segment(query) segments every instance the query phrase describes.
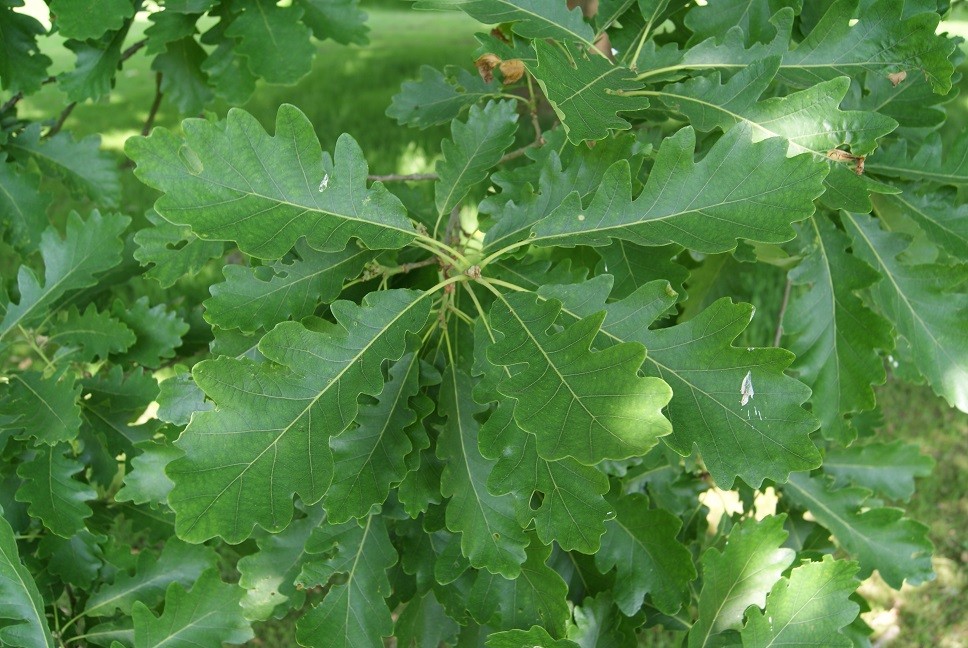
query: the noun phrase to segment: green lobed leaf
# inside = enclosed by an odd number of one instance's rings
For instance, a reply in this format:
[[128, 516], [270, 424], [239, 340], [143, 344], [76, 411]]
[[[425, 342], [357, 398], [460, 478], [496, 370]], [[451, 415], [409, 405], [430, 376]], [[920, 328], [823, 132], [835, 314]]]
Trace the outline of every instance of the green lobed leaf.
[[529, 39], [553, 39], [569, 41], [580, 41], [591, 47], [594, 36], [591, 26], [584, 22], [581, 10], [576, 8], [570, 9], [563, 3], [548, 3], [541, 0], [418, 0], [414, 8], [459, 8], [472, 17], [485, 24], [512, 23], [511, 27], [516, 34]]
[[43, 535], [38, 548], [38, 556], [43, 560], [50, 573], [58, 576], [65, 582], [89, 592], [104, 563], [101, 545], [107, 540], [106, 536], [93, 534], [86, 528], [66, 539], [52, 534]]
[[792, 366], [800, 380], [812, 388], [812, 412], [820, 419], [822, 435], [846, 445], [857, 435], [844, 416], [874, 408], [875, 399], [871, 384], [882, 384], [887, 378], [878, 349], [890, 351], [895, 343], [890, 324], [865, 306], [857, 296], [858, 291], [875, 283], [880, 277], [869, 265], [847, 251], [849, 239], [822, 214], [805, 223], [801, 231], [805, 248], [803, 260], [788, 276], [796, 287], [782, 322], [787, 339], [785, 345], [797, 356]]
[[287, 610], [300, 607], [306, 598], [304, 590], [295, 588], [294, 583], [304, 564], [313, 557], [307, 552], [307, 542], [312, 532], [322, 523], [324, 516], [323, 507], [316, 506], [308, 509], [306, 517], [295, 520], [284, 530], [276, 534], [262, 533], [256, 539], [260, 551], [241, 558], [238, 563], [240, 575], [239, 584], [246, 591], [240, 602], [245, 618], [252, 620], [266, 620], [275, 615], [280, 606], [285, 605]]
[[196, 275], [209, 260], [222, 256], [225, 247], [222, 242], [202, 240], [193, 233], [190, 227], [170, 223], [150, 210], [146, 216], [153, 226], [140, 229], [134, 234], [134, 241], [138, 247], [133, 254], [134, 258], [144, 266], [150, 266], [145, 275], [158, 281], [163, 288], [169, 288], [183, 277]]
[[697, 576], [690, 551], [676, 539], [682, 524], [680, 519], [664, 509], [650, 509], [648, 500], [643, 494], [633, 493], [610, 498], [615, 510], [614, 518], [606, 522], [606, 532], [602, 540], [601, 550], [595, 554], [595, 565], [604, 575], [616, 567], [616, 578], [612, 593], [616, 604], [625, 616], [632, 616], [639, 611], [647, 594], [651, 597], [654, 606], [666, 614], [675, 614], [687, 599], [688, 585]]
[[54, 23], [62, 37], [81, 40], [94, 39], [99, 37], [107, 31], [112, 31], [121, 28], [127, 18], [131, 18], [134, 13], [130, 0], [50, 0], [50, 10], [54, 18]]
[[452, 645], [460, 627], [446, 612], [437, 599], [435, 593], [431, 590], [422, 597], [411, 599], [395, 621], [393, 634], [399, 645], [420, 648], [438, 648], [441, 644]]
[[107, 371], [103, 371], [94, 376], [82, 379], [85, 394], [80, 401], [85, 427], [102, 433], [108, 441], [108, 446], [114, 450], [112, 457], [124, 452], [130, 456], [134, 451], [133, 444], [142, 443], [150, 439], [157, 426], [157, 421], [151, 420], [136, 425], [137, 420], [141, 417], [158, 395], [158, 385], [151, 373], [139, 368], [125, 375], [120, 366], [114, 365]]
[[792, 7], [794, 13], [799, 13], [803, 0], [751, 0], [742, 2], [721, 2], [721, 6], [711, 5], [692, 7], [685, 17], [684, 23], [694, 34], [694, 38], [707, 38], [713, 36], [719, 36], [735, 25], [740, 28], [750, 42], [767, 41], [770, 32], [769, 21], [776, 11], [783, 7]]
[[76, 480], [72, 477], [84, 469], [84, 465], [68, 455], [69, 446], [57, 444], [53, 446], [43, 445], [32, 450], [28, 459], [19, 465], [17, 473], [23, 481], [15, 496], [18, 501], [28, 503], [30, 516], [41, 519], [46, 528], [55, 534], [68, 539], [85, 528], [85, 519], [91, 516], [93, 512], [87, 502], [98, 497], [95, 489], [87, 484]]
[[793, 563], [796, 553], [791, 549], [782, 546], [788, 534], [783, 528], [785, 514], [758, 521], [751, 517], [734, 526], [722, 551], [712, 546], [702, 556], [703, 587], [698, 600], [699, 616], [688, 635], [688, 648], [715, 645], [715, 636], [727, 630], [738, 630], [742, 625], [745, 610], [752, 605], [763, 608], [768, 594], [780, 579], [783, 572]]
[[779, 59], [774, 56], [750, 64], [722, 85], [718, 72], [648, 92], [672, 109], [687, 116], [691, 124], [700, 131], [725, 130], [744, 124], [751, 126], [754, 141], [778, 136], [787, 142], [787, 154], [808, 153], [829, 166], [830, 172], [825, 178], [824, 202], [834, 207], [861, 211], [870, 209], [867, 191], [890, 192], [890, 188], [858, 174], [841, 161], [834, 161], [828, 155], [831, 150], [848, 145], [853, 156], [866, 156], [875, 149], [877, 140], [895, 129], [898, 122], [874, 112], [840, 111], [839, 106], [850, 86], [849, 79], [838, 77], [785, 96], [759, 100], [777, 74]]
[[116, 610], [125, 615], [131, 615], [136, 603], [153, 608], [164, 599], [168, 586], [176, 582], [184, 589], [197, 582], [201, 574], [216, 565], [216, 555], [210, 547], [188, 545], [175, 538], [167, 538], [160, 555], [150, 551], [143, 551], [139, 553], [135, 567], [131, 573], [123, 572], [116, 575], [113, 583], [105, 583], [89, 597], [83, 612], [84, 616], [103, 617], [113, 616]]
[[552, 547], [533, 542], [527, 547], [527, 559], [521, 566], [520, 574], [511, 581], [501, 575], [482, 571], [478, 572], [474, 583], [468, 595], [467, 606], [474, 618], [483, 624], [502, 629], [527, 629], [537, 624], [549, 630], [555, 636], [563, 637], [570, 612], [567, 600], [567, 585], [558, 573], [546, 564]]
[[184, 373], [172, 377], [160, 383], [157, 400], [159, 404], [157, 415], [160, 420], [176, 425], [183, 426], [188, 424], [193, 413], [210, 410], [214, 407], [210, 401], [206, 401], [204, 393], [194, 382], [190, 373]]
[[933, 578], [931, 559], [933, 546], [927, 535], [928, 527], [904, 517], [904, 510], [879, 506], [867, 501], [872, 492], [863, 488], [851, 487], [832, 490], [823, 476], [810, 476], [804, 473], [790, 475], [790, 480], [783, 488], [783, 495], [790, 498], [795, 505], [809, 510], [814, 519], [829, 530], [837, 541], [860, 565], [859, 578], [867, 578], [875, 568], [888, 585], [899, 590], [904, 581], [916, 585]]
[[323, 502], [330, 522], [337, 525], [351, 518], [363, 518], [385, 502], [393, 484], [400, 483], [407, 473], [406, 456], [414, 449], [404, 430], [417, 421], [417, 415], [409, 406], [409, 399], [417, 394], [419, 388], [420, 354], [409, 353], [396, 362], [389, 372], [389, 380], [373, 405], [361, 407], [355, 421], [356, 425], [329, 439], [334, 465], [332, 482], [324, 497]]
[[574, 193], [549, 216], [536, 225], [531, 243], [541, 246], [605, 245], [612, 239], [627, 240], [640, 245], [655, 246], [676, 243], [701, 252], [722, 252], [735, 248], [737, 239], [765, 242], [783, 242], [795, 236], [790, 223], [808, 218], [814, 211], [813, 200], [822, 193], [821, 182], [826, 173], [825, 167], [806, 156], [785, 157], [786, 144], [777, 138], [753, 143], [750, 128], [739, 124], [718, 140], [698, 164], [693, 162], [695, 135], [691, 128], [685, 128], [663, 142], [648, 180], [641, 194], [633, 200], [629, 167], [627, 161], [619, 160], [607, 172], [598, 191], [586, 209]]
[[405, 124], [423, 129], [435, 125], [449, 122], [458, 117], [463, 110], [484, 100], [496, 97], [501, 94], [500, 84], [496, 81], [487, 83], [479, 75], [455, 66], [446, 66], [443, 72], [424, 64], [420, 69], [420, 80], [404, 82], [401, 86], [401, 91], [392, 97], [392, 102], [385, 114], [396, 120], [401, 125]]
[[26, 250], [36, 249], [41, 239], [42, 234], [49, 224], [46, 211], [51, 201], [49, 196], [39, 190], [40, 177], [14, 163], [5, 161], [6, 155], [0, 154], [0, 233], [16, 248]]
[[580, 648], [624, 648], [638, 644], [634, 627], [637, 622], [635, 618], [625, 617], [615, 605], [609, 591], [603, 591], [594, 598], [590, 597], [584, 599], [580, 606], [576, 606], [573, 611], [574, 620], [568, 629], [568, 638], [576, 642]]
[[787, 82], [805, 86], [843, 76], [857, 77], [863, 70], [883, 75], [904, 71], [910, 74], [924, 74], [937, 94], [946, 94], [951, 88], [951, 77], [955, 69], [948, 59], [955, 47], [955, 42], [943, 35], [935, 35], [941, 16], [934, 12], [924, 12], [902, 19], [902, 4], [891, 0], [880, 0], [858, 11], [858, 0], [839, 0], [832, 4], [821, 20], [795, 48], [784, 54], [781, 78]]
[[337, 141], [334, 164], [322, 152], [310, 121], [296, 108], [285, 103], [277, 112], [276, 135], [271, 138], [253, 116], [239, 109], [231, 109], [223, 123], [190, 118], [183, 122], [184, 137], [159, 127], [147, 138], [128, 138], [125, 151], [137, 163], [136, 175], [147, 184], [165, 193], [155, 205], [157, 212], [173, 223], [189, 225], [198, 237], [208, 240], [236, 240], [241, 251], [259, 258], [278, 259], [303, 235], [311, 247], [324, 251], [342, 251], [352, 236], [371, 249], [400, 248], [417, 236], [400, 201], [378, 183], [366, 189], [367, 166], [357, 143], [346, 134]]
[[166, 44], [164, 53], [158, 54], [152, 64], [151, 69], [161, 74], [161, 91], [164, 95], [165, 99], [176, 106], [181, 114], [198, 114], [215, 96], [208, 83], [208, 78], [202, 67], [207, 58], [207, 52], [190, 36]]
[[587, 317], [554, 335], [547, 333], [559, 315], [560, 305], [552, 301], [544, 301], [531, 292], [497, 296], [489, 314], [490, 324], [499, 336], [486, 357], [493, 364], [509, 367], [511, 375], [499, 382], [498, 389], [504, 396], [515, 400], [514, 419], [522, 429], [535, 435], [538, 455], [548, 460], [572, 457], [585, 465], [593, 465], [605, 459], [622, 459], [643, 454], [672, 430], [661, 412], [672, 396], [668, 386], [658, 379], [637, 377], [637, 372], [644, 359], [644, 351], [639, 344], [621, 344], [603, 351], [591, 351], [590, 347], [604, 319], [603, 314]]
[[[660, 377], [672, 387], [673, 396], [668, 408], [674, 431], [662, 440], [681, 455], [688, 456], [698, 446], [704, 464], [719, 485], [732, 485], [737, 476], [756, 488], [766, 479], [783, 482], [791, 471], [819, 466], [821, 456], [808, 435], [817, 427], [816, 420], [800, 406], [809, 396], [809, 388], [783, 373], [794, 357], [787, 351], [774, 348], [739, 348], [730, 344], [750, 322], [754, 310], [749, 304], [734, 304], [727, 298], [718, 300], [691, 319], [672, 327], [652, 330], [647, 327], [674, 304], [677, 296], [664, 280], [648, 283], [624, 300], [604, 305], [612, 281], [605, 275], [578, 286], [545, 286], [538, 291], [543, 297], [562, 300], [565, 323], [604, 309], [608, 312], [595, 345], [604, 346], [636, 340], [649, 350], [641, 370], [648, 375]], [[756, 393], [746, 406], [742, 406], [742, 383], [749, 372]]]
[[577, 144], [585, 140], [598, 140], [606, 138], [612, 130], [626, 130], [632, 125], [615, 113], [645, 109], [650, 105], [647, 97], [627, 94], [641, 88], [642, 84], [635, 80], [633, 71], [612, 63], [605, 56], [595, 56], [596, 48], [589, 53], [567, 44], [557, 46], [538, 40], [534, 44], [537, 55], [537, 65], [533, 70], [534, 75], [562, 123], [570, 141]]
[[0, 392], [0, 429], [12, 430], [20, 439], [34, 439], [42, 443], [53, 445], [75, 439], [81, 424], [80, 411], [78, 404], [81, 388], [72, 375], [63, 370], [59, 374], [47, 377], [35, 371], [10, 374], [8, 382]]
[[382, 516], [368, 516], [362, 526], [355, 519], [340, 525], [325, 525], [315, 529], [310, 540], [310, 550], [336, 548], [336, 554], [328, 558], [318, 558], [315, 565], [311, 560], [304, 568], [297, 582], [304, 586], [324, 585], [332, 574], [346, 573], [345, 581], [331, 586], [322, 602], [300, 618], [296, 626], [296, 638], [303, 646], [324, 646], [335, 648], [353, 648], [357, 646], [379, 646], [393, 631], [391, 612], [384, 601], [392, 593], [386, 571], [397, 562], [397, 554], [390, 542]]
[[918, 445], [897, 440], [890, 443], [875, 442], [843, 448], [831, 448], [827, 451], [822, 468], [825, 473], [834, 477], [834, 486], [854, 485], [869, 489], [886, 498], [908, 501], [915, 491], [914, 477], [929, 477], [936, 462], [928, 455], [922, 454]]
[[[521, 429], [514, 420], [512, 403], [503, 400], [481, 429], [479, 439], [481, 454], [497, 461], [487, 481], [488, 490], [496, 495], [515, 495], [519, 523], [526, 528], [533, 522], [538, 537], [545, 545], [555, 542], [566, 551], [575, 550], [590, 554], [598, 551], [601, 536], [605, 533], [605, 521], [610, 515], [610, 508], [603, 496], [608, 491], [608, 480], [600, 470], [593, 466], [586, 466], [571, 458], [548, 462], [539, 456], [536, 449], [536, 436]], [[535, 505], [532, 501], [535, 496], [540, 496], [540, 505]]]
[[875, 306], [895, 326], [898, 336], [910, 346], [910, 360], [928, 381], [934, 391], [960, 410], [968, 412], [968, 338], [964, 334], [964, 323], [968, 313], [968, 294], [963, 290], [968, 274], [968, 264], [950, 266], [935, 264], [908, 265], [897, 257], [908, 247], [908, 241], [904, 236], [884, 231], [872, 217], [859, 214], [844, 215], [844, 223], [853, 241], [853, 252], [874, 267], [884, 277], [869, 290]]
[[192, 371], [196, 382], [216, 404], [216, 409], [196, 414], [176, 445], [187, 454], [169, 465], [167, 472], [176, 484], [168, 499], [175, 512], [178, 537], [198, 542], [218, 535], [233, 543], [247, 538], [255, 525], [278, 532], [290, 522], [294, 492], [308, 505], [320, 501], [333, 476], [333, 457], [325, 440], [342, 432], [356, 419], [360, 394], [375, 395], [383, 390], [382, 362], [402, 357], [406, 333], [419, 331], [429, 318], [429, 293], [395, 289], [368, 294], [361, 306], [341, 300], [331, 306], [338, 323], [319, 333], [294, 322], [281, 323], [259, 342], [259, 350], [270, 362], [259, 363], [225, 357], [199, 362]]
[[242, 644], [254, 636], [249, 623], [243, 618], [239, 603], [243, 590], [235, 585], [224, 583], [220, 578], [216, 569], [209, 569], [202, 573], [189, 591], [176, 582], [169, 585], [165, 597], [164, 612], [157, 618], [146, 605], [140, 601], [135, 603], [132, 610], [135, 648], [197, 648], [204, 645], [231, 644]]
[[58, 178], [75, 197], [86, 197], [100, 207], [114, 209], [120, 204], [121, 187], [119, 168], [113, 156], [100, 149], [100, 135], [89, 135], [76, 142], [68, 132], [60, 132], [52, 136], [40, 139], [40, 125], [34, 122], [6, 146], [17, 159], [32, 159], [45, 177]]
[[189, 325], [174, 312], [170, 311], [166, 304], [161, 303], [150, 307], [149, 296], [143, 296], [132, 304], [126, 304], [120, 299], [115, 300], [112, 309], [112, 315], [134, 331], [137, 337], [136, 342], [123, 353], [115, 357], [114, 361], [119, 363], [132, 362], [148, 368], [159, 368], [165, 360], [174, 356], [176, 350], [182, 343], [182, 337], [189, 331]]
[[122, 59], [122, 49], [132, 23], [125, 20], [118, 30], [107, 33], [95, 40], [68, 40], [64, 46], [75, 53], [76, 61], [73, 69], [62, 72], [58, 77], [58, 83], [72, 101], [97, 100], [109, 94], [113, 88]]
[[323, 40], [329, 38], [342, 44], [351, 44], [365, 45], [368, 41], [367, 34], [369, 30], [365, 23], [368, 14], [358, 9], [358, 0], [296, 0], [297, 4], [302, 7], [305, 13], [302, 20], [311, 28], [314, 35], [317, 39]]
[[869, 172], [886, 176], [914, 180], [922, 180], [951, 185], [961, 185], [968, 184], [968, 135], [962, 134], [943, 147], [940, 134], [934, 133], [928, 136], [923, 143], [914, 150], [910, 150], [912, 143], [905, 139], [900, 139], [883, 147], [880, 154], [870, 160], [866, 167]]
[[595, 249], [603, 260], [596, 267], [596, 274], [609, 274], [615, 279], [610, 295], [611, 299], [621, 299], [629, 296], [642, 286], [657, 279], [666, 279], [677, 293], [685, 293], [683, 287], [689, 274], [687, 268], [672, 260], [682, 252], [682, 247], [675, 245], [669, 245], [658, 248], [648, 248], [625, 241], [615, 240], [610, 245]]
[[66, 237], [62, 239], [54, 227], [45, 230], [39, 245], [45, 268], [44, 284], [42, 286], [33, 271], [28, 266], [22, 266], [18, 272], [19, 302], [3, 304], [0, 295], [0, 310], [3, 314], [0, 324], [0, 339], [19, 327], [28, 327], [46, 315], [49, 309], [63, 296], [70, 291], [91, 286], [97, 282], [96, 276], [120, 263], [122, 246], [119, 236], [131, 220], [127, 217], [115, 214], [102, 215], [95, 209], [85, 221], [74, 211], [67, 218]]
[[375, 257], [373, 252], [352, 246], [337, 252], [319, 252], [307, 246], [302, 239], [295, 244], [298, 258], [289, 263], [280, 261], [267, 266], [251, 267], [227, 265], [222, 269], [227, 281], [213, 285], [210, 289], [212, 297], [205, 302], [205, 318], [210, 322], [225, 329], [238, 328], [246, 332], [268, 329], [287, 319], [299, 319], [312, 314], [320, 303], [329, 303], [338, 296], [345, 280], [358, 276], [366, 263]]
[[576, 648], [577, 644], [567, 639], [554, 639], [542, 626], [534, 626], [527, 630], [509, 630], [490, 634], [485, 645], [489, 648], [521, 648], [525, 646], [532, 648]]
[[11, 648], [54, 648], [55, 644], [50, 632], [45, 613], [45, 603], [29, 570], [22, 564], [13, 530], [3, 515], [0, 515], [0, 615], [4, 620], [4, 625], [0, 629], [0, 643]]
[[[509, 172], [499, 172], [491, 177], [504, 190], [496, 196], [490, 196], [481, 203], [480, 210], [491, 214], [496, 221], [486, 232], [483, 246], [486, 251], [499, 250], [506, 246], [523, 240], [528, 237], [534, 224], [550, 214], [573, 192], [577, 192], [583, 201], [598, 189], [606, 172], [615, 159], [628, 159], [633, 173], [637, 173], [641, 158], [633, 153], [634, 143], [631, 137], [618, 137], [598, 142], [593, 149], [583, 145], [571, 146], [563, 142], [560, 147], [551, 142], [538, 149], [537, 155], [547, 155], [535, 158], [535, 163]], [[557, 151], [558, 147], [563, 149], [560, 157]], [[553, 130], [547, 137], [552, 138]]]
[[255, 90], [257, 78], [249, 69], [246, 58], [237, 53], [237, 42], [232, 40], [222, 40], [201, 66], [217, 96], [232, 105], [242, 105], [250, 99]]
[[446, 525], [449, 530], [460, 535], [460, 549], [474, 567], [510, 578], [517, 577], [526, 558], [525, 549], [529, 540], [516, 519], [515, 498], [510, 495], [494, 495], [487, 489], [487, 481], [494, 464], [482, 455], [478, 446], [480, 424], [475, 416], [486, 409], [471, 398], [472, 385], [469, 376], [457, 367], [450, 367], [445, 371], [438, 399], [438, 411], [447, 419], [440, 432], [436, 445], [437, 455], [444, 463], [440, 486], [442, 496], [450, 499], [446, 507]]
[[827, 554], [821, 562], [808, 562], [793, 569], [789, 576], [778, 581], [768, 596], [764, 611], [754, 610], [740, 634], [744, 646], [757, 647], [780, 645], [812, 645], [847, 648], [855, 644], [841, 630], [856, 618], [861, 607], [849, 598], [859, 584], [854, 577], [857, 571], [856, 563], [835, 560]]
[[517, 125], [517, 105], [511, 101], [489, 102], [482, 108], [476, 105], [471, 106], [467, 122], [454, 120], [451, 125], [451, 139], [443, 141], [441, 145], [443, 158], [437, 162], [436, 169], [439, 178], [435, 185], [435, 200], [438, 216], [449, 214], [466, 196], [469, 190], [476, 184], [487, 178], [488, 171], [499, 162], [507, 148], [513, 143]]
[[47, 77], [47, 68], [52, 62], [50, 58], [42, 54], [36, 40], [36, 36], [43, 35], [46, 31], [38, 21], [28, 15], [14, 10], [24, 5], [23, 0], [4, 0], [0, 6], [0, 86], [4, 90], [13, 93], [22, 92], [31, 93], [39, 89], [42, 83]]
[[166, 10], [152, 13], [147, 17], [151, 25], [145, 31], [145, 36], [148, 40], [145, 49], [145, 54], [152, 55], [163, 53], [166, 49], [167, 44], [191, 37], [197, 33], [196, 25], [199, 16], [195, 14], [180, 13], [170, 10], [166, 5]]
[[58, 345], [58, 359], [67, 358], [75, 362], [90, 362], [97, 358], [104, 360], [110, 355], [123, 353], [135, 343], [136, 339], [134, 332], [119, 320], [112, 317], [107, 313], [97, 310], [95, 305], [89, 303], [83, 313], [75, 306], [71, 306], [63, 316], [52, 321], [46, 337], [48, 342]]
[[240, 0], [232, 7], [240, 12], [224, 34], [237, 41], [236, 51], [247, 59], [249, 69], [257, 76], [270, 83], [291, 85], [310, 72], [315, 49], [310, 40], [310, 28], [301, 21], [304, 11], [300, 3], [284, 7], [278, 5], [272, 0]]
[[892, 207], [916, 223], [925, 233], [929, 240], [950, 254], [954, 259], [961, 260], [968, 258], [968, 207], [959, 199], [955, 190], [936, 188], [925, 192], [918, 192], [907, 190], [900, 194], [880, 197], [876, 203], [879, 212], [883, 204]]
[[135, 504], [149, 504], [154, 506], [167, 504], [167, 497], [174, 485], [172, 481], [165, 473], [166, 466], [183, 454], [171, 445], [154, 441], [148, 441], [136, 446], [140, 453], [130, 460], [131, 467], [124, 477], [124, 484], [114, 496], [117, 502], [129, 501]]

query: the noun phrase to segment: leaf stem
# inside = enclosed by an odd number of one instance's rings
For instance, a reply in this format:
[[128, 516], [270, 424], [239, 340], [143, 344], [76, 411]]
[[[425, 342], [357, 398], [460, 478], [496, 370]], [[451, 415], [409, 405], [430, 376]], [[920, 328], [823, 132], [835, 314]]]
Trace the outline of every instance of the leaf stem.
[[530, 244], [530, 239], [526, 239], [508, 245], [490, 254], [478, 263], [478, 264], [482, 269], [488, 265], [488, 264], [502, 256], [514, 250], [524, 246]]
[[779, 347], [783, 332], [783, 319], [788, 306], [792, 287], [792, 280], [788, 275], [787, 279], [781, 304], [777, 320], [777, 324], [773, 342], [773, 347]]
[[77, 101], [69, 103], [63, 110], [57, 120], [44, 135], [43, 138], [48, 138], [57, 134], [62, 128], [64, 124], [77, 105]]
[[500, 297], [500, 292], [495, 289], [494, 286], [501, 286], [517, 292], [528, 292], [528, 289], [509, 282], [498, 279], [481, 277], [479, 281]]
[[429, 252], [442, 259], [452, 266], [457, 266], [468, 263], [465, 256], [450, 246], [429, 236], [418, 235], [416, 239], [415, 245]]

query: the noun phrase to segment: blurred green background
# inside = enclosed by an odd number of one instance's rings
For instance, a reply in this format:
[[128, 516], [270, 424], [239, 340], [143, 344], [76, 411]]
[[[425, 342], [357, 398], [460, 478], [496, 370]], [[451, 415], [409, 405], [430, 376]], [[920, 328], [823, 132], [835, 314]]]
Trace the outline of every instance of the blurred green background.
[[[295, 86], [261, 85], [244, 108], [253, 114], [272, 132], [276, 109], [282, 102], [296, 105], [311, 118], [324, 148], [331, 150], [338, 136], [346, 131], [359, 140], [374, 173], [408, 173], [430, 171], [439, 155], [439, 141], [449, 134], [445, 125], [421, 131], [399, 126], [383, 113], [402, 82], [416, 77], [420, 65], [473, 67], [474, 33], [481, 26], [461, 13], [412, 12], [402, 0], [362, 1], [369, 14], [370, 44], [365, 47], [320, 43], [312, 73]], [[938, 463], [933, 475], [919, 482], [917, 492], [907, 507], [910, 516], [930, 526], [937, 552], [934, 562], [937, 580], [919, 587], [893, 592], [875, 575], [861, 587], [873, 608], [863, 616], [874, 627], [876, 646], [968, 648], [968, 532], [968, 417], [947, 408], [929, 389], [891, 381], [877, 391], [883, 412], [885, 440], [917, 441]], [[101, 133], [104, 146], [121, 153], [125, 139], [140, 132], [154, 95], [154, 77], [147, 58], [139, 55], [126, 62], [114, 91], [106, 101], [78, 106], [64, 127], [78, 135]], [[765, 288], [761, 280], [744, 282], [762, 287], [755, 290], [739, 285], [734, 298], [752, 300], [762, 315], [755, 320], [764, 330], [749, 332], [760, 344], [769, 344], [783, 282], [775, 278]], [[54, 118], [68, 101], [54, 83], [21, 103], [23, 117], [44, 119]], [[290, 620], [259, 625], [253, 646], [293, 646]], [[124, 212], [142, 215], [155, 197], [130, 174], [125, 174]], [[948, 106], [952, 114], [942, 131], [947, 142], [968, 125], [968, 82], [961, 80], [962, 95]], [[963, 3], [942, 27], [953, 34], [968, 37], [968, 8]], [[54, 60], [53, 74], [73, 66], [73, 54], [54, 41], [45, 53]], [[679, 643], [672, 633], [645, 632], [642, 645], [674, 646]], [[179, 114], [163, 102], [156, 125], [177, 127]], [[38, 0], [28, 0], [28, 11], [43, 18], [45, 6]], [[141, 21], [132, 29], [131, 42], [139, 38], [149, 23]], [[230, 107], [216, 104], [212, 110], [221, 115]], [[961, 73], [968, 77], [968, 65], [962, 65]]]

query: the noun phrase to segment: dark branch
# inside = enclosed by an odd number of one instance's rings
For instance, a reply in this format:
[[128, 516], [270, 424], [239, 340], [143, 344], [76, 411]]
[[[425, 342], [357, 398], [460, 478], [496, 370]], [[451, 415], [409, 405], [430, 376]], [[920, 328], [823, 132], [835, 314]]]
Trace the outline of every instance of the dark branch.
[[56, 135], [62, 128], [67, 119], [77, 105], [76, 101], [69, 104], [61, 113], [57, 120], [44, 136], [46, 138]]
[[142, 130], [142, 136], [148, 136], [152, 129], [162, 100], [163, 94], [161, 89], [162, 79], [162, 72], [156, 72], [156, 93], [147, 118]]

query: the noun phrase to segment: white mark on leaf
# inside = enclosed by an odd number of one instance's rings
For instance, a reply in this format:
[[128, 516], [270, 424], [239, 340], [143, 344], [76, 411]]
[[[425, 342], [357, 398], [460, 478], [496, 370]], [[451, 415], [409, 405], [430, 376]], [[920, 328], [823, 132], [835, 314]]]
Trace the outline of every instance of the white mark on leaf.
[[755, 394], [752, 381], [751, 371], [748, 371], [742, 382], [741, 389], [741, 406], [746, 406]]
[[318, 191], [323, 192], [328, 186], [330, 178], [327, 172], [322, 179], [319, 185]]
[[580, 221], [584, 221], [585, 219], [585, 218], [584, 214], [579, 214], [577, 218]]

